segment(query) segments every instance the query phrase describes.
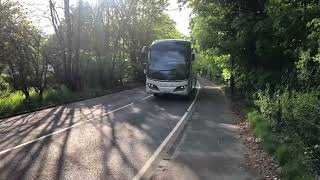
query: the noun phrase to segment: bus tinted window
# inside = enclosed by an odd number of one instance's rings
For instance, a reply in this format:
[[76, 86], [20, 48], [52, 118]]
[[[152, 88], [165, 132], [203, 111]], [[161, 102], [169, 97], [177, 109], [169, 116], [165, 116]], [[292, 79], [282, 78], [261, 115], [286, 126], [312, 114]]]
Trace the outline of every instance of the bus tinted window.
[[162, 80], [182, 80], [187, 78], [189, 73], [188, 62], [191, 56], [190, 48], [190, 44], [186, 42], [172, 42], [168, 43], [159, 43], [155, 44], [151, 47], [149, 59], [148, 74], [150, 78]]

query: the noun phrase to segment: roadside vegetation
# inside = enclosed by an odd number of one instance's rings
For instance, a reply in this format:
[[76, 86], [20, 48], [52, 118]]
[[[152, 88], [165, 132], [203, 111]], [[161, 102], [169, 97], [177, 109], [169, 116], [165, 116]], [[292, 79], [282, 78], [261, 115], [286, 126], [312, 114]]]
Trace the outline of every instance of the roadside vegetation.
[[275, 0], [232, 0], [228, 1], [208, 0], [190, 0], [182, 2], [188, 2], [193, 9], [192, 28], [192, 38], [198, 52], [197, 67], [201, 74], [211, 79], [225, 84], [233, 96], [241, 96], [249, 101], [255, 109], [248, 114], [248, 120], [254, 134], [262, 140], [262, 145], [278, 162], [282, 169], [282, 179], [316, 179], [320, 173], [320, 64], [320, 2], [313, 0], [293, 0], [289, 1]]
[[76, 91], [74, 92], [67, 88], [66, 86], [62, 85], [60, 87], [53, 89], [55, 88], [46, 89], [42, 95], [42, 98], [35, 90], [31, 89], [29, 91], [30, 96], [28, 101], [26, 101], [25, 96], [22, 92], [18, 91], [9, 93], [5, 96], [0, 99], [0, 117], [5, 117], [40, 109], [50, 107], [67, 103], [71, 103], [77, 101], [93, 98], [106, 95], [127, 89], [133, 88], [143, 84], [139, 82], [131, 82], [123, 85], [116, 86], [109, 89], [98, 88], [90, 89], [83, 89], [80, 91]]
[[[45, 1], [47, 10], [43, 14], [51, 24], [54, 34], [47, 34], [31, 21], [28, 13], [19, 1], [11, 0], [1, 0], [0, 6], [0, 117], [30, 110], [45, 106], [101, 95], [117, 87], [122, 87], [133, 82], [140, 82], [144, 80], [143, 63], [146, 58], [141, 55], [140, 51], [143, 46], [149, 44], [155, 39], [168, 38], [181, 38], [181, 34], [177, 30], [174, 23], [165, 12], [168, 5], [168, 0], [159, 1], [155, 0], [148, 1], [140, 0], [100, 1], [96, 4], [90, 4], [86, 1], [78, 0], [76, 6], [71, 6], [68, 0], [64, 0], [62, 5], [60, 1], [52, 0]], [[30, 7], [34, 7], [31, 3]]]

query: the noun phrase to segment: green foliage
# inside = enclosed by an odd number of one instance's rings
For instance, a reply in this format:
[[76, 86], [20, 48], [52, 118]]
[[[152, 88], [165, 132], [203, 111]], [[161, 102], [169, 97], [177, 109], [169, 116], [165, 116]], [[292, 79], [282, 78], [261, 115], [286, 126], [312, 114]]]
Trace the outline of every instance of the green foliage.
[[0, 112], [1, 116], [7, 115], [14, 112], [15, 111], [20, 111], [24, 108], [21, 107], [22, 103], [25, 98], [21, 92], [15, 92], [17, 93], [12, 93], [8, 96], [0, 99]]
[[[280, 164], [284, 166], [284, 175], [288, 177], [287, 179], [297, 179], [305, 176], [305, 174], [301, 172], [301, 168], [311, 174], [308, 169], [313, 169], [314, 171], [319, 173], [320, 161], [320, 151], [318, 147], [320, 143], [320, 119], [319, 106], [320, 108], [319, 99], [319, 91], [313, 91], [306, 93], [284, 90], [272, 94], [269, 90], [263, 91], [259, 91], [256, 95], [256, 99], [255, 103], [265, 122], [260, 126], [265, 127], [266, 122], [270, 125], [272, 132], [269, 136], [277, 136], [277, 141], [286, 145], [278, 147], [276, 151], [276, 156]], [[260, 135], [265, 135], [259, 131], [261, 129], [254, 127], [254, 132], [258, 131]], [[252, 120], [252, 116], [248, 116], [250, 124]], [[296, 177], [291, 175], [293, 173], [299, 173]], [[286, 156], [289, 154], [293, 154], [297, 156]], [[287, 162], [293, 165], [286, 165]]]
[[0, 91], [2, 95], [0, 95], [0, 97], [4, 96], [4, 94], [5, 94], [11, 90], [10, 84], [8, 83], [6, 79], [9, 78], [5, 75], [0, 75]]
[[272, 155], [278, 160], [279, 164], [282, 168], [282, 178], [288, 180], [297, 179], [314, 179], [313, 173], [309, 171], [307, 166], [305, 162], [306, 159], [304, 155], [303, 146], [300, 141], [285, 141], [279, 137], [284, 136], [280, 132], [272, 131], [272, 126], [267, 118], [263, 116], [260, 112], [256, 111], [248, 112], [247, 119], [254, 133], [254, 135], [262, 139], [262, 144], [265, 150]]
[[288, 146], [287, 146], [283, 144], [282, 144], [277, 148], [276, 152], [276, 156], [279, 162], [280, 166], [283, 166], [285, 163], [289, 161], [291, 157], [290, 158], [290, 154]]
[[39, 72], [39, 67], [43, 64], [38, 62], [42, 60], [42, 57], [39, 49], [39, 45], [41, 38], [40, 34], [24, 14], [20, 5], [16, 2], [4, 1], [0, 1], [0, 19], [1, 23], [0, 26], [5, 28], [1, 28], [0, 33], [0, 64], [2, 70], [1, 74], [5, 74], [7, 75], [5, 79], [10, 85], [14, 90], [19, 90], [23, 92], [28, 99], [28, 88], [33, 87], [37, 88], [36, 84], [42, 81], [41, 75], [37, 76]]
[[306, 51], [301, 51], [300, 54], [299, 60], [295, 63], [297, 70], [297, 77], [299, 84], [298, 84], [300, 88], [305, 89], [319, 89], [320, 87], [320, 79], [318, 78], [320, 75], [320, 53], [318, 53], [313, 56], [311, 55], [311, 51], [310, 49]]
[[160, 17], [157, 23], [154, 28], [155, 38], [156, 39], [180, 39], [182, 38], [182, 34], [178, 31], [175, 25], [175, 23], [173, 20], [172, 21], [168, 15], [164, 14], [164, 15]]
[[[235, 75], [237, 91], [250, 97], [254, 92], [265, 88], [265, 84], [269, 84], [272, 89], [279, 85], [286, 83], [291, 87], [298, 89], [311, 88], [319, 88], [319, 83], [318, 78], [320, 70], [318, 50], [319, 32], [319, 19], [316, 15], [319, 10], [318, 2], [312, 1], [282, 1], [278, 0], [262, 1], [256, 4], [252, 1], [235, 1], [224, 3], [221, 1], [205, 1], [193, 0], [189, 2], [194, 9], [195, 15], [192, 20], [192, 38], [200, 51], [206, 51], [214, 48], [216, 53], [214, 56], [221, 54], [230, 56], [229, 61], [225, 63], [228, 65], [228, 72]], [[211, 62], [207, 62], [209, 67], [211, 65], [216, 66], [214, 74], [218, 74], [222, 71], [227, 71]], [[234, 61], [234, 67], [230, 66], [232, 58]]]
[[214, 80], [217, 82], [224, 82], [229, 80], [230, 78], [230, 70], [228, 67], [228, 62], [230, 57], [227, 55], [219, 55], [216, 50], [206, 50], [208, 51], [203, 51], [197, 54], [196, 61], [196, 68], [202, 75], [207, 77], [212, 80]]
[[19, 91], [12, 93], [7, 96], [0, 99], [0, 117], [2, 117], [19, 113], [25, 112], [39, 108], [71, 102], [79, 100], [91, 98], [107, 94], [111, 92], [106, 90], [100, 89], [87, 89], [83, 91], [73, 92], [63, 85], [58, 88], [54, 89], [54, 88], [47, 89], [43, 94], [43, 98], [33, 89], [29, 89], [30, 97], [29, 101], [26, 101], [23, 93]]
[[[295, 0], [291, 1], [273, 0], [259, 1], [239, 0], [229, 1], [189, 0], [190, 6], [193, 7], [194, 15], [192, 19], [192, 38], [196, 48], [202, 56], [199, 61], [199, 70], [208, 71], [216, 77], [213, 79], [224, 79], [226, 84], [235, 84], [236, 93], [246, 97], [255, 102], [258, 111], [248, 114], [248, 119], [256, 136], [263, 139], [262, 144], [268, 152], [275, 155], [283, 167], [283, 174], [285, 179], [310, 179], [310, 175], [320, 173], [320, 153], [318, 147], [320, 143], [320, 105], [319, 101], [320, 83], [320, 51], [319, 47], [320, 37], [319, 2], [311, 0]], [[214, 60], [221, 56], [230, 57], [221, 63]], [[207, 51], [214, 52], [208, 55]]]
[[264, 141], [262, 143], [267, 152], [272, 153], [274, 153], [276, 150], [278, 143], [272, 132], [272, 128], [269, 121], [264, 117], [257, 111], [253, 111], [248, 113], [247, 118], [255, 136], [256, 136]]
[[[7, 115], [53, 104], [57, 104], [82, 97], [88, 98], [110, 89], [120, 86], [124, 86], [128, 82], [144, 80], [143, 65], [145, 58], [140, 52], [142, 47], [157, 39], [164, 38], [181, 38], [182, 36], [175, 27], [175, 24], [164, 11], [168, 5], [168, 0], [152, 0], [148, 1], [142, 0], [123, 0], [116, 3], [112, 1], [103, 1], [94, 5], [80, 0], [74, 7], [64, 7], [64, 18], [59, 18], [56, 12], [60, 12], [56, 6], [55, 0], [48, 0], [51, 21], [55, 34], [46, 35], [38, 30], [31, 22], [20, 2], [16, 1], [5, 0], [0, 2], [0, 90], [1, 94], [0, 107], [0, 116]], [[60, 88], [62, 84], [69, 88]]]
[[264, 121], [263, 117], [262, 117], [258, 111], [251, 111], [253, 112], [249, 112], [247, 115], [247, 119], [250, 124], [250, 125], [254, 130], [257, 127], [258, 123]]
[[257, 118], [256, 122], [257, 121], [256, 125], [254, 129], [254, 133], [261, 138], [263, 138], [269, 135], [271, 131], [271, 128], [267, 120], [262, 118], [263, 117], [257, 117]]
[[[313, 180], [316, 178], [311, 176], [307, 171], [306, 167], [303, 165], [302, 164], [300, 160], [302, 160], [302, 158], [298, 156], [299, 157], [295, 156], [297, 157], [290, 157], [294, 159], [287, 162], [283, 167], [283, 168], [282, 172], [285, 180], [302, 180], [300, 179], [309, 180]], [[293, 146], [290, 148], [294, 148]]]

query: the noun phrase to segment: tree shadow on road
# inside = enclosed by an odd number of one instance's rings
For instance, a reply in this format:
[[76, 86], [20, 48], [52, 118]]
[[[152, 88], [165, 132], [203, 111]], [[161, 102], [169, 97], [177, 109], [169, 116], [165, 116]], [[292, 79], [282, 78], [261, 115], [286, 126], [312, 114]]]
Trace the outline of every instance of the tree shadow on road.
[[[163, 100], [153, 99], [150, 101], [157, 101], [151, 105], [144, 102], [137, 102], [120, 112], [115, 112], [105, 116], [101, 115], [97, 125], [97, 121], [90, 122], [100, 133], [100, 142], [103, 143], [101, 150], [101, 163], [104, 168], [104, 172], [102, 173], [100, 179], [104, 179], [107, 177], [112, 177], [118, 179], [129, 179], [136, 175], [143, 165], [162, 142], [168, 134], [173, 128], [184, 113], [183, 109], [177, 112], [173, 109], [166, 109], [167, 107], [168, 100]], [[121, 159], [121, 165], [125, 172], [114, 174], [116, 169], [112, 169], [112, 160], [111, 158], [112, 154], [118, 154]], [[111, 131], [103, 130], [105, 126], [109, 127]], [[177, 103], [178, 102], [170, 98], [170, 101]], [[105, 112], [109, 111], [106, 107], [104, 111]], [[142, 140], [141, 137], [145, 137]]]
[[[132, 105], [120, 111], [109, 113], [112, 109], [116, 109], [117, 107], [114, 102], [116, 99], [106, 102], [105, 99], [99, 99], [94, 102], [90, 101], [47, 109], [46, 110], [3, 120], [1, 120], [0, 127], [0, 179], [42, 179], [46, 178], [53, 179], [65, 179], [66, 163], [71, 164], [80, 168], [91, 168], [69, 157], [68, 152], [70, 139], [74, 129], [70, 128], [65, 130], [61, 133], [52, 136], [51, 134], [64, 128], [68, 128], [79, 122], [88, 121], [82, 128], [90, 128], [94, 127], [100, 137], [99, 144], [101, 159], [101, 166], [100, 179], [116, 178], [119, 179], [134, 176], [174, 126], [185, 111], [183, 108], [178, 111], [172, 108], [178, 104], [183, 105], [190, 103], [180, 97], [177, 99], [173, 98], [165, 99], [150, 99], [152, 105], [142, 101], [137, 101]], [[120, 156], [120, 161], [128, 171], [117, 174], [112, 166], [114, 160], [114, 156]], [[37, 141], [9, 151], [2, 153], [3, 151], [34, 140], [38, 138], [43, 138]], [[113, 105], [109, 106], [112, 101]]]
[[[18, 119], [14, 122], [14, 126], [10, 122], [10, 126], [1, 129], [0, 132], [1, 136], [0, 141], [0, 146], [2, 150], [6, 149], [25, 143], [52, 133], [66, 125], [70, 126], [74, 123], [72, 117], [74, 112], [71, 107], [66, 113], [66, 107], [61, 106], [47, 110], [47, 113], [40, 118], [36, 118], [36, 112]], [[0, 179], [24, 179], [30, 176], [31, 170], [35, 174], [31, 175], [37, 180], [41, 175], [44, 167], [46, 163], [47, 157], [46, 153], [53, 138], [53, 136], [49, 136], [41, 140], [40, 140], [35, 143], [31, 143], [25, 146], [7, 152], [0, 155], [1, 160], [0, 163]], [[67, 131], [63, 143], [60, 154], [59, 162], [57, 168], [59, 172], [63, 166], [60, 161], [64, 159], [64, 150], [67, 144], [70, 131]], [[59, 179], [56, 177], [51, 177], [54, 179]]]

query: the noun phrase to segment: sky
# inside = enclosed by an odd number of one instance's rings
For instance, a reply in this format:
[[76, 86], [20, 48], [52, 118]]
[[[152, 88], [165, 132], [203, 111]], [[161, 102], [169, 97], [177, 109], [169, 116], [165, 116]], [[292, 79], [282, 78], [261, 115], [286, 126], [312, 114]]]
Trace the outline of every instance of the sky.
[[190, 33], [189, 25], [190, 19], [191, 9], [187, 7], [186, 6], [181, 9], [181, 11], [179, 10], [177, 0], [170, 0], [170, 4], [168, 8], [169, 9], [168, 13], [171, 19], [175, 21], [178, 30], [185, 35], [189, 35]]
[[[48, 0], [18, 0], [18, 1], [23, 3], [23, 8], [24, 6], [25, 10], [29, 12], [29, 15], [34, 23], [36, 25], [46, 33], [48, 34], [53, 33], [53, 29], [50, 23], [49, 19], [48, 19], [42, 16], [47, 16], [49, 15], [48, 4]], [[190, 34], [189, 23], [190, 19], [191, 9], [183, 6], [182, 10], [179, 10], [177, 0], [169, 0], [170, 5], [169, 5], [167, 14], [168, 13], [171, 19], [175, 21], [178, 30], [185, 35], [189, 35]], [[83, 0], [91, 3], [95, 3], [97, 1], [95, 0]], [[56, 0], [56, 2], [62, 5], [63, 4], [63, 0]], [[76, 0], [70, 0], [70, 4], [74, 4], [78, 1]]]

